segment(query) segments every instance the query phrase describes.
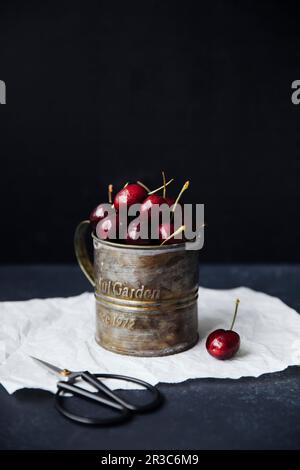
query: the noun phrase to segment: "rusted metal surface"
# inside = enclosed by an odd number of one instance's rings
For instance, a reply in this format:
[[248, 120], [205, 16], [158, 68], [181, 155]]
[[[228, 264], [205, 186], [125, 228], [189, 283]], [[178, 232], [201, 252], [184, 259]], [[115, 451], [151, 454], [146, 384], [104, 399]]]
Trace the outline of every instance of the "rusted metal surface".
[[111, 351], [122, 354], [140, 356], [159, 356], [177, 353], [193, 346], [198, 340], [197, 315], [198, 273], [198, 251], [186, 251], [183, 244], [158, 247], [135, 247], [102, 241], [93, 235], [94, 253], [94, 274], [91, 279], [91, 267], [86, 251], [77, 245], [83, 245], [83, 230], [81, 226], [80, 235], [77, 239], [76, 254], [82, 268], [89, 279], [95, 286], [96, 310], [96, 341], [103, 347]]

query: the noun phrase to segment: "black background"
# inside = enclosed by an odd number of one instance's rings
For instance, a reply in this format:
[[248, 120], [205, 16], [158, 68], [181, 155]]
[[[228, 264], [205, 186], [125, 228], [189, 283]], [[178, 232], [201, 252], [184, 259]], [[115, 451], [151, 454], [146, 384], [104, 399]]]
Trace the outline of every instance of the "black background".
[[1, 261], [7, 263], [50, 262], [74, 262], [72, 242], [74, 228], [98, 202], [106, 198], [106, 184], [113, 183], [117, 189], [129, 180], [141, 179], [151, 187], [159, 186], [161, 168], [176, 178], [175, 193], [186, 179], [192, 180], [187, 201], [205, 203], [207, 227], [205, 243], [201, 256], [204, 261], [299, 261], [299, 182], [300, 107], [291, 103], [291, 82], [300, 78], [300, 48], [299, 7], [296, 2], [262, 1], [126, 1], [0, 1], [0, 79], [7, 83], [7, 104], [0, 106], [0, 139]]

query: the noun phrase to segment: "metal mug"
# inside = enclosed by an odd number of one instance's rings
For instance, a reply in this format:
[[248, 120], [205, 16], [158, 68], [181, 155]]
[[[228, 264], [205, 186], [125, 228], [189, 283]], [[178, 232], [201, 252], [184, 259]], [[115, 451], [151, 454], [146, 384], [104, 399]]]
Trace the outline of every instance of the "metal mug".
[[76, 228], [74, 242], [77, 259], [82, 270], [95, 289], [96, 309], [96, 342], [106, 349], [121, 354], [145, 357], [171, 355], [191, 348], [198, 340], [197, 308], [198, 286], [198, 251], [186, 250], [184, 243], [160, 246], [135, 246], [101, 240], [92, 232], [94, 251], [94, 266], [89, 258], [86, 243], [86, 234], [89, 230], [90, 225], [89, 221], [82, 221]]

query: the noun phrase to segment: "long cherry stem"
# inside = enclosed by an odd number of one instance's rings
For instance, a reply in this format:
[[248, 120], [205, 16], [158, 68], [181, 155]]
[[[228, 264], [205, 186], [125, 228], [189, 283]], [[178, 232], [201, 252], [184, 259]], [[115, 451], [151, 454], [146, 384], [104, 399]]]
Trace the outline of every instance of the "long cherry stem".
[[139, 181], [137, 181], [137, 185], [138, 184], [141, 186], [149, 193], [150, 190], [146, 185]]
[[184, 191], [188, 189], [190, 183], [188, 182], [190, 181], [186, 181], [181, 190], [179, 194], [176, 199], [172, 209], [172, 212], [175, 212], [176, 207]]
[[166, 196], [166, 180], [164, 171], [162, 171], [163, 183], [163, 198], [167, 197]]
[[148, 195], [151, 195], [157, 192], [167, 186], [173, 181], [174, 181], [173, 177], [172, 179], [168, 181], [165, 185], [163, 185], [156, 189], [152, 191], [150, 191], [149, 190]]
[[112, 198], [113, 186], [114, 185], [110, 184], [108, 186], [108, 196], [109, 204], [112, 204]]
[[185, 225], [183, 225], [180, 227], [168, 237], [159, 245], [162, 246], [166, 243], [171, 239], [175, 237], [178, 234], [184, 231], [185, 229]]
[[237, 314], [240, 301], [241, 300], [237, 299], [236, 300], [235, 310], [232, 322], [230, 329], [231, 330], [232, 330], [236, 319]]

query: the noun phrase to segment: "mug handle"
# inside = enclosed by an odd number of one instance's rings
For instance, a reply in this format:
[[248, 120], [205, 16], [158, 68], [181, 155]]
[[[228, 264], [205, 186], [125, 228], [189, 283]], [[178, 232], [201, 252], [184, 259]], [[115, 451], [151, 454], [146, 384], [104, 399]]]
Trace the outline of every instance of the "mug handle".
[[94, 270], [93, 265], [89, 256], [86, 245], [86, 236], [88, 229], [90, 226], [90, 220], [84, 220], [77, 226], [75, 231], [74, 238], [74, 247], [77, 260], [80, 267], [83, 272], [93, 287], [95, 287], [95, 283]]

